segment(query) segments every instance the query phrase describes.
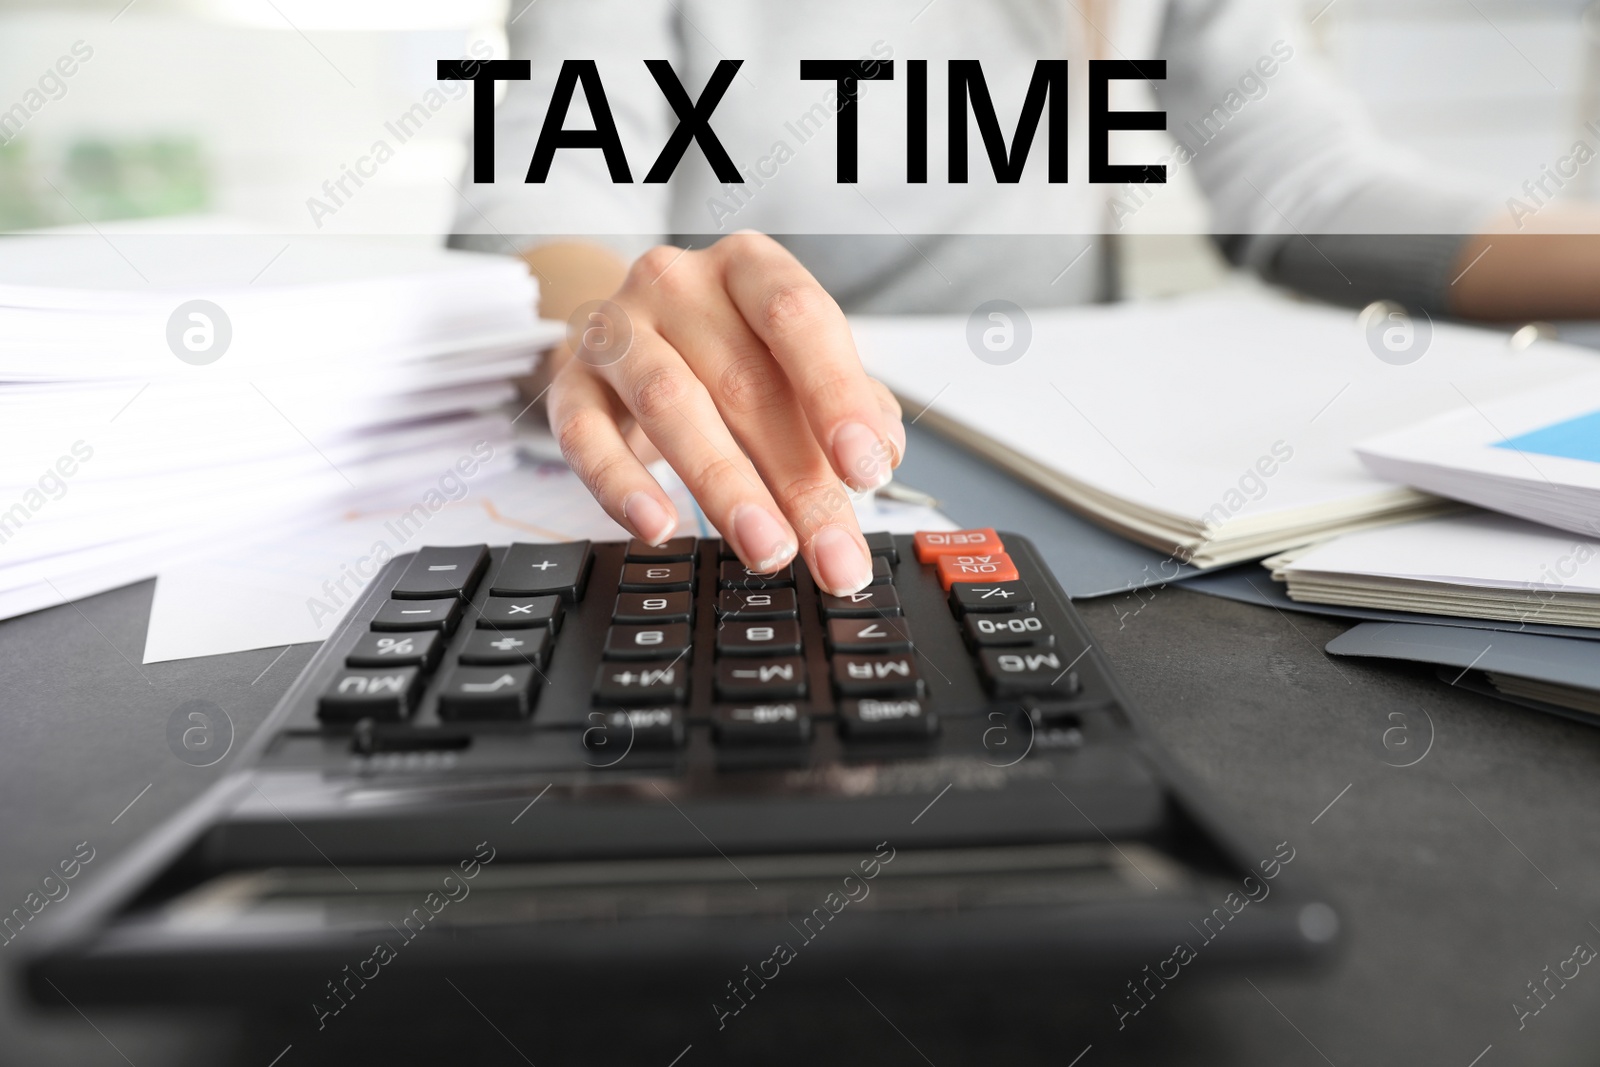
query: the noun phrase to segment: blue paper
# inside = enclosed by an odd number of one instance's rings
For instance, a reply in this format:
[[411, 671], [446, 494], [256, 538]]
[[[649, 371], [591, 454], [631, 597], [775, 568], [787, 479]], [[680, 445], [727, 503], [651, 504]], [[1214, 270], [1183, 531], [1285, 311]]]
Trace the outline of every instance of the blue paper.
[[1549, 456], [1600, 463], [1600, 410], [1592, 413], [1536, 430], [1498, 443], [1494, 447]]

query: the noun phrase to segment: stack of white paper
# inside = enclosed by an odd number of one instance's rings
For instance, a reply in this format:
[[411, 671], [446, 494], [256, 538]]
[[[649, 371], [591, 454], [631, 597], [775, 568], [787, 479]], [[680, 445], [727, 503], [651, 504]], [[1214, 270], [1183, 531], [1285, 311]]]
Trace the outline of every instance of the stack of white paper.
[[1353, 533], [1304, 549], [1288, 552], [1266, 561], [1275, 579], [1286, 582], [1289, 596], [1298, 601], [1509, 621], [1600, 628], [1600, 543], [1513, 518], [1474, 510], [1461, 514]]
[[1362, 443], [1357, 452], [1375, 474], [1438, 494], [1587, 535], [1600, 535], [1600, 373], [1558, 386], [1527, 390], [1508, 396], [1464, 397], [1453, 411]]
[[1516, 388], [1571, 380], [1595, 368], [1593, 353], [1554, 343], [1515, 353], [1500, 333], [1435, 323], [1427, 351], [1405, 366], [1377, 353], [1352, 313], [1252, 295], [1219, 294], [1152, 304], [1019, 314], [1004, 309], [943, 317], [858, 317], [851, 321], [867, 368], [903, 399], [909, 418], [947, 433], [1114, 530], [1202, 567], [1255, 559], [1346, 531], [1436, 512], [1439, 499], [1364, 469], [1352, 450], [1356, 441], [1461, 406], [1463, 395], [1484, 399]]
[[536, 318], [537, 288], [520, 261], [379, 240], [259, 236], [73, 235], [0, 239], [0, 617], [15, 615], [153, 575], [165, 563], [233, 538], [259, 539], [341, 507], [371, 507], [452, 494], [454, 485], [507, 462], [515, 385], [561, 330]]

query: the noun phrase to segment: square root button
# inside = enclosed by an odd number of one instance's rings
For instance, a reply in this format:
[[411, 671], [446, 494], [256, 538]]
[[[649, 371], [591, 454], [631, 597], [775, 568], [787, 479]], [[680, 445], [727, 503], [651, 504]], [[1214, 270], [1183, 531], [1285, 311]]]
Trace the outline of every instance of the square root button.
[[534, 668], [530, 665], [491, 667], [459, 667], [447, 679], [439, 695], [439, 713], [442, 720], [513, 720], [525, 718], [531, 713], [534, 689]]

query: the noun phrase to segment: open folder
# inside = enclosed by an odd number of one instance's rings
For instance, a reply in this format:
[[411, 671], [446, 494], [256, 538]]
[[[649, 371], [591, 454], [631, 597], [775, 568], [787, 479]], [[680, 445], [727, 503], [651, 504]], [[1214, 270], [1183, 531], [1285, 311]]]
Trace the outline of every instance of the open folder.
[[[1203, 568], [1258, 558], [1344, 532], [1435, 513], [1439, 498], [1378, 477], [1363, 466], [1353, 450], [1354, 442], [1461, 406], [1463, 395], [1480, 400], [1517, 388], [1570, 381], [1596, 367], [1592, 352], [1556, 343], [1514, 353], [1502, 333], [1436, 323], [1424, 355], [1400, 366], [1374, 352], [1354, 313], [1250, 293], [1227, 292], [1169, 301], [1026, 313], [988, 310], [970, 316], [854, 317], [851, 322], [866, 367], [902, 399], [908, 419], [949, 435], [1064, 503], [1126, 536]], [[984, 348], [990, 326], [1014, 340], [1009, 352]]]

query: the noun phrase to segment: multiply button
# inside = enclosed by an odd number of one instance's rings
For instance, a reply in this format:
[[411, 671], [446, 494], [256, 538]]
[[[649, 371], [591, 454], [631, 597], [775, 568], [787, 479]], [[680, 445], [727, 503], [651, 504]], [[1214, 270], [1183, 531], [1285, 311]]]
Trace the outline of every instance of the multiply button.
[[955, 584], [973, 582], [1007, 582], [1017, 580], [1019, 576], [1015, 564], [1005, 552], [980, 554], [942, 555], [937, 560], [939, 578], [944, 588], [948, 590]]
[[605, 663], [598, 669], [594, 691], [594, 701], [599, 704], [682, 704], [686, 697], [688, 672], [685, 663], [667, 660], [635, 663]]
[[548, 627], [553, 631], [558, 630], [563, 614], [562, 601], [556, 595], [534, 597], [488, 597], [483, 605], [477, 625], [481, 628], [506, 630], [540, 627]]
[[489, 557], [487, 545], [472, 545], [456, 547], [428, 547], [420, 549], [391, 591], [391, 597], [398, 599], [433, 599], [453, 596], [465, 599], [469, 597], [487, 566]]
[[491, 584], [492, 594], [507, 596], [557, 595], [569, 603], [581, 598], [592, 560], [590, 541], [576, 541], [559, 544], [513, 544], [507, 550], [503, 561]]
[[799, 656], [771, 659], [727, 659], [716, 664], [716, 688], [719, 699], [731, 701], [755, 700], [760, 701], [791, 698], [796, 699], [805, 695], [805, 663]]
[[657, 625], [614, 625], [609, 628], [603, 651], [604, 658], [609, 660], [674, 658], [687, 651], [690, 645], [690, 627], [683, 622]]
[[984, 554], [1004, 551], [1004, 545], [995, 530], [990, 527], [966, 530], [926, 532], [917, 532], [912, 537], [918, 561], [925, 564], [933, 563], [941, 556], [949, 554]]

